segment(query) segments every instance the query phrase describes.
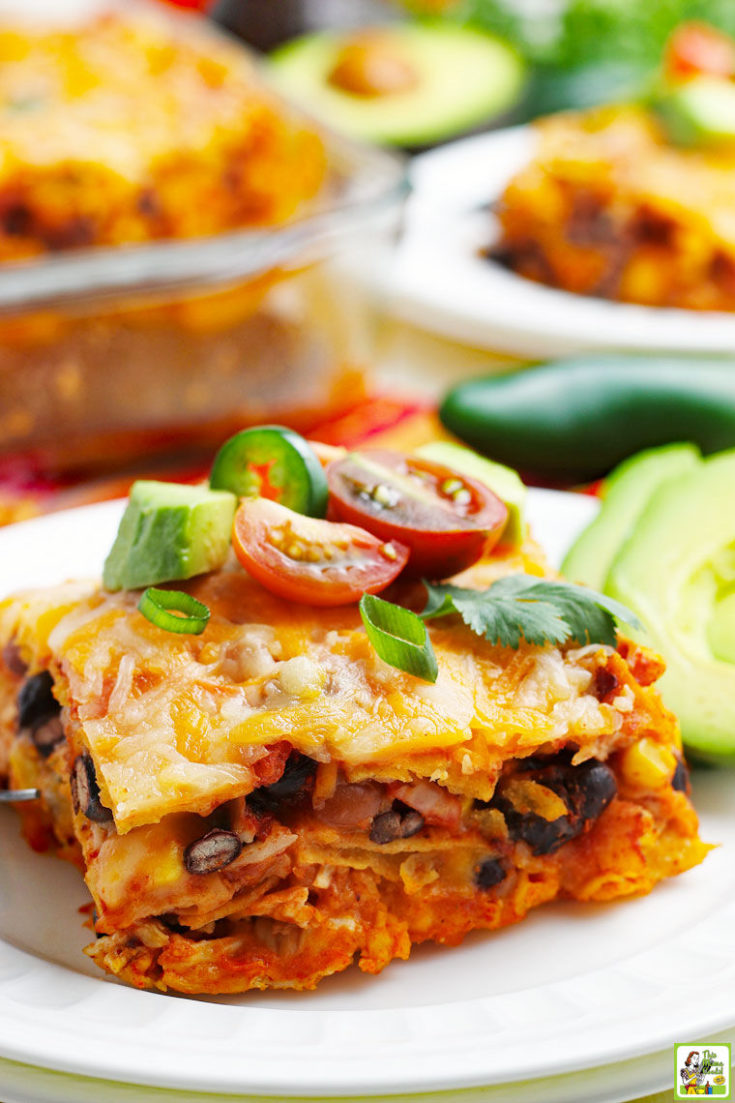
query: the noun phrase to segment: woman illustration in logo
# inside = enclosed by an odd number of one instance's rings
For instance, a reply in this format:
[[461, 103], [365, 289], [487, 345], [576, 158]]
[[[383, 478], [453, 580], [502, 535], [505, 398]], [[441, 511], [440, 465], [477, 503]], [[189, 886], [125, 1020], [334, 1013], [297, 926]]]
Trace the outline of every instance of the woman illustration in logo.
[[700, 1061], [700, 1052], [695, 1050], [690, 1052], [687, 1057], [684, 1066], [680, 1070], [681, 1078], [687, 1094], [702, 1094], [697, 1089], [701, 1088], [704, 1084], [705, 1078], [709, 1072], [711, 1067], [710, 1063]]

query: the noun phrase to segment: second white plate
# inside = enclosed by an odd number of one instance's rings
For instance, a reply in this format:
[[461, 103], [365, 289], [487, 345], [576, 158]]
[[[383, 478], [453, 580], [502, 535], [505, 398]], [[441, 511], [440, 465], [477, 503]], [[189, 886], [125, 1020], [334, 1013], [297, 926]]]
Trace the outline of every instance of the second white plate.
[[551, 289], [518, 276], [481, 255], [496, 240], [497, 228], [490, 208], [509, 180], [533, 155], [534, 135], [530, 126], [493, 132], [456, 142], [417, 158], [412, 167], [413, 194], [406, 213], [405, 230], [381, 286], [389, 310], [402, 319], [467, 345], [529, 357], [551, 357], [593, 349], [627, 349], [709, 353], [735, 352], [735, 315], [646, 307], [581, 296]]

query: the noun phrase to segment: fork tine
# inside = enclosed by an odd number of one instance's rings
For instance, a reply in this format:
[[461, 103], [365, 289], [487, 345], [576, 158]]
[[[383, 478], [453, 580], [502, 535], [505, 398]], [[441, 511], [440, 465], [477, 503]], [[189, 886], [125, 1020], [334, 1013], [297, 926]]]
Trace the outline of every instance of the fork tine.
[[40, 791], [35, 788], [27, 788], [29, 789], [4, 790], [0, 790], [0, 804], [7, 803], [26, 802], [40, 798]]

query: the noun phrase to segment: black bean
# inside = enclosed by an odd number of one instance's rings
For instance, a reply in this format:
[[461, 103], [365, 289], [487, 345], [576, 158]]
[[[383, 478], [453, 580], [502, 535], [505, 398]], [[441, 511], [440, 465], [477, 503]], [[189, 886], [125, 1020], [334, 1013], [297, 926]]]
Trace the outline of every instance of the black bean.
[[266, 788], [269, 796], [279, 798], [293, 796], [303, 788], [307, 781], [316, 772], [317, 764], [313, 759], [293, 751], [288, 759], [283, 773], [280, 779]]
[[36, 727], [59, 713], [61, 707], [52, 694], [53, 679], [49, 671], [43, 671], [27, 679], [24, 683], [19, 692], [17, 700], [19, 728]]
[[216, 872], [226, 867], [238, 857], [242, 850], [242, 842], [234, 832], [220, 829], [213, 829], [199, 839], [187, 846], [184, 852], [184, 864], [187, 871], [192, 874], [206, 874]]
[[595, 759], [590, 759], [576, 766], [572, 765], [571, 761], [561, 756], [555, 756], [546, 760], [536, 758], [533, 773], [533, 780], [555, 792], [567, 805], [572, 813], [587, 819], [598, 817], [616, 793], [616, 785], [614, 775], [608, 766]]
[[[519, 760], [516, 764], [516, 769], [518, 773], [532, 773], [544, 769], [550, 762], [542, 757], [530, 756]], [[490, 807], [490, 802], [483, 802], [483, 806]]]
[[[490, 805], [502, 811], [512, 839], [525, 841], [535, 855], [553, 854], [565, 843], [581, 835], [591, 821], [600, 816], [617, 792], [616, 780], [610, 768], [603, 763], [593, 759], [576, 766], [558, 758], [547, 760], [547, 764], [533, 770], [533, 780], [551, 790], [562, 799], [568, 812], [550, 821], [535, 813], [518, 811], [503, 794], [502, 788]], [[535, 764], [542, 760], [536, 759]]]
[[596, 760], [590, 760], [575, 767], [570, 767], [568, 778], [567, 791], [572, 800], [575, 813], [586, 821], [598, 818], [611, 802], [617, 791], [617, 784], [614, 774], [608, 766]]
[[42, 757], [47, 758], [58, 744], [63, 742], [65, 738], [60, 716], [56, 715], [31, 730], [31, 739]]
[[402, 817], [401, 826], [401, 838], [408, 838], [418, 833], [423, 829], [425, 821], [423, 816], [419, 813], [413, 810], [408, 812]]
[[683, 761], [678, 761], [671, 783], [673, 789], [681, 792], [688, 793], [690, 788], [689, 783], [689, 774], [687, 766]]
[[257, 815], [277, 812], [281, 801], [296, 797], [303, 791], [307, 783], [316, 771], [317, 763], [309, 757], [293, 751], [288, 759], [282, 777], [272, 784], [255, 789], [247, 798], [248, 807]]
[[160, 915], [158, 918], [165, 927], [173, 933], [184, 935], [188, 935], [191, 929], [180, 924], [175, 914], [172, 914], [168, 914]]
[[562, 816], [550, 821], [537, 814], [528, 812], [522, 813], [515, 810], [508, 802], [500, 800], [498, 806], [504, 815], [511, 837], [515, 841], [524, 841], [536, 856], [553, 854], [565, 843], [583, 832], [584, 821], [575, 821], [569, 816]]
[[278, 808], [278, 802], [277, 798], [269, 798], [267, 787], [259, 787], [249, 794], [246, 799], [248, 809], [258, 817], [276, 812]]
[[374, 817], [371, 827], [369, 835], [370, 840], [377, 844], [383, 845], [401, 837], [401, 818], [398, 812], [390, 810], [380, 814]]
[[577, 744], [571, 743], [552, 755], [538, 755], [530, 756], [517, 760], [515, 767], [517, 772], [535, 772], [552, 768], [566, 767], [571, 765], [572, 759], [579, 749]]
[[423, 816], [400, 802], [396, 800], [392, 809], [378, 815], [373, 819], [369, 837], [374, 842], [383, 845], [400, 838], [409, 838], [421, 831], [425, 822]]
[[476, 887], [481, 890], [488, 890], [500, 883], [507, 877], [507, 871], [503, 865], [499, 860], [490, 858], [483, 861], [476, 869], [474, 878]]
[[93, 762], [90, 755], [85, 752], [76, 758], [73, 765], [70, 779], [72, 800], [75, 812], [84, 814], [89, 820], [99, 823], [106, 823], [111, 820], [112, 814], [109, 809], [102, 804]]

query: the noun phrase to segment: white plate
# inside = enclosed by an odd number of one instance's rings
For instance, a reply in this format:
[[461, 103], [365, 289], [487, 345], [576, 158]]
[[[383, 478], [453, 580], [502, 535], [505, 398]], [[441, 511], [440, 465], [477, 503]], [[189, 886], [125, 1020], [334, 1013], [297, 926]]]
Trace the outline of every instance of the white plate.
[[[325, 981], [315, 993], [255, 993], [237, 998], [191, 999], [134, 991], [98, 973], [80, 952], [88, 937], [77, 909], [89, 899], [76, 871], [52, 857], [32, 854], [18, 835], [17, 821], [9, 809], [0, 818], [0, 1056], [32, 1065], [118, 1081], [199, 1091], [324, 1097], [497, 1085], [584, 1070], [666, 1049], [672, 1042], [707, 1038], [735, 1024], [735, 959], [731, 949], [735, 922], [735, 813], [731, 774], [715, 771], [695, 778], [705, 837], [723, 843], [700, 867], [660, 887], [647, 897], [609, 906], [562, 904], [540, 909], [519, 925], [492, 935], [475, 933], [459, 949], [418, 948], [407, 963], [394, 963], [376, 979], [353, 970]], [[98, 572], [121, 512], [117, 503], [63, 513], [1, 530], [2, 591]], [[593, 514], [596, 503], [586, 498], [533, 490], [530, 513], [537, 533], [557, 560], [566, 543]], [[571, 1087], [567, 1100], [627, 1098]]]
[[453, 143], [416, 159], [411, 170], [415, 191], [406, 211], [405, 232], [393, 256], [389, 272], [383, 274], [383, 292], [390, 310], [405, 320], [465, 344], [530, 357], [550, 357], [592, 349], [649, 349], [698, 352], [735, 352], [735, 315], [656, 308], [619, 303], [561, 292], [529, 281], [482, 257], [481, 252], [497, 239], [496, 223], [487, 205], [499, 197], [510, 177], [533, 156], [534, 136], [530, 127], [493, 132]]
[[[496, 1086], [427, 1093], [397, 1095], [369, 1097], [382, 1103], [617, 1103], [634, 1099], [638, 1103], [671, 1103], [674, 1072], [670, 1045], [665, 1051], [561, 1076]], [[39, 1069], [0, 1059], [0, 1080], [4, 1103], [143, 1103], [263, 1103], [263, 1096], [184, 1092], [77, 1076]], [[733, 1042], [735, 1031], [708, 1037], [707, 1042]], [[334, 1098], [330, 1103], [355, 1103], [355, 1096]]]

